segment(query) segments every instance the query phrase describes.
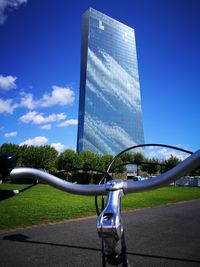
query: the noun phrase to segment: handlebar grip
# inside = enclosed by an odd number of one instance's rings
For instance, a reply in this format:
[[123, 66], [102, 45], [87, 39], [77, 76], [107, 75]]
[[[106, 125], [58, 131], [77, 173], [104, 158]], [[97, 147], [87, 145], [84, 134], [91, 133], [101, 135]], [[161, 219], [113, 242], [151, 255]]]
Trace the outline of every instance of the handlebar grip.
[[16, 160], [14, 156], [12, 154], [8, 153], [1, 153], [0, 156], [0, 179], [4, 180], [7, 176], [9, 176], [12, 169], [15, 168], [16, 164]]

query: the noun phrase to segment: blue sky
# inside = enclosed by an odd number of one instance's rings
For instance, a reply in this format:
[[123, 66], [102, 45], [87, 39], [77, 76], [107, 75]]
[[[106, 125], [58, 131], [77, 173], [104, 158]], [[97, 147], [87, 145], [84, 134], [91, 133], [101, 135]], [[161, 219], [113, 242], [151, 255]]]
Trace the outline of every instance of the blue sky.
[[[200, 148], [200, 85], [200, 0], [95, 0], [91, 1], [65, 0], [50, 0], [46, 1], [36, 0], [0, 0], [0, 144], [7, 143], [42, 145], [46, 144], [55, 146], [57, 150], [61, 151], [66, 148], [76, 149], [79, 86], [81, 33], [81, 16], [90, 6], [122, 22], [135, 29], [141, 90], [145, 143], [162, 143], [180, 146], [194, 151]], [[159, 150], [163, 154], [167, 154], [165, 150]]]

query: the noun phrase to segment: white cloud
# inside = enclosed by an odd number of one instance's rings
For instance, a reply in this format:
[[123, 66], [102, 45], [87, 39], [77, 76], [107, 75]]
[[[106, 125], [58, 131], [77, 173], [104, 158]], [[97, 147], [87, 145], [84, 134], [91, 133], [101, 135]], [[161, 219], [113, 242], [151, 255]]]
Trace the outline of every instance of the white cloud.
[[172, 156], [179, 158], [180, 160], [184, 160], [187, 156], [188, 158], [188, 155], [182, 153], [175, 150], [170, 150], [166, 148], [161, 148], [163, 149], [158, 150], [158, 152], [160, 156], [165, 158], [166, 159], [170, 158]]
[[42, 107], [49, 107], [57, 105], [62, 106], [73, 104], [74, 100], [75, 99], [73, 90], [71, 88], [55, 86], [52, 86], [52, 90], [50, 93], [46, 93], [39, 99], [34, 99], [34, 97], [32, 93], [24, 93], [26, 92], [21, 93], [21, 97], [19, 106], [21, 106], [25, 107], [29, 109], [34, 109]]
[[29, 109], [33, 109], [37, 108], [38, 104], [37, 103], [33, 98], [33, 94], [29, 93], [23, 93], [25, 92], [21, 93], [21, 97], [19, 106], [21, 106], [25, 107]]
[[7, 17], [7, 16], [6, 12], [9, 11], [17, 9], [20, 5], [27, 3], [27, 0], [0, 0], [0, 24], [2, 24], [6, 21]]
[[69, 88], [62, 87], [56, 86], [52, 86], [52, 90], [51, 94], [44, 94], [42, 100], [41, 98], [40, 105], [43, 107], [47, 107], [55, 105], [62, 105], [60, 106], [68, 105], [73, 103], [75, 98], [74, 97], [74, 92]]
[[4, 136], [6, 138], [11, 138], [16, 136], [17, 134], [17, 132], [8, 132], [10, 133], [5, 133]]
[[[10, 76], [12, 75], [6, 76], [0, 75], [0, 90], [8, 91], [9, 90], [14, 89], [16, 88], [16, 84], [15, 82], [17, 78], [18, 77]], [[1, 0], [0, 0], [0, 4], [1, 2]]]
[[71, 119], [63, 121], [56, 125], [59, 127], [66, 127], [70, 125], [77, 125], [78, 124], [78, 120], [74, 119]]
[[5, 113], [12, 114], [14, 109], [17, 107], [13, 104], [13, 100], [11, 99], [4, 100], [0, 98], [0, 113]]
[[53, 147], [59, 152], [61, 152], [67, 147], [59, 142], [57, 143], [53, 143], [52, 142], [51, 147]]
[[40, 128], [45, 130], [49, 130], [53, 127], [52, 126], [51, 124], [47, 124], [40, 127]]
[[172, 149], [164, 148], [148, 147], [145, 152], [147, 158], [153, 158], [164, 159], [168, 159], [172, 156], [179, 158], [181, 160], [183, 160], [188, 157], [188, 154], [186, 154], [182, 152], [177, 151]]
[[48, 141], [48, 139], [44, 136], [40, 136], [36, 137], [32, 139], [28, 139], [21, 143], [20, 142], [20, 146], [24, 145], [33, 146], [40, 146], [45, 145]]
[[58, 121], [66, 119], [66, 115], [65, 113], [61, 113], [57, 114], [54, 113], [46, 117], [44, 117], [42, 113], [39, 113], [35, 111], [31, 111], [24, 115], [19, 118], [19, 122], [20, 121], [23, 123], [41, 124], [45, 124], [46, 123]]

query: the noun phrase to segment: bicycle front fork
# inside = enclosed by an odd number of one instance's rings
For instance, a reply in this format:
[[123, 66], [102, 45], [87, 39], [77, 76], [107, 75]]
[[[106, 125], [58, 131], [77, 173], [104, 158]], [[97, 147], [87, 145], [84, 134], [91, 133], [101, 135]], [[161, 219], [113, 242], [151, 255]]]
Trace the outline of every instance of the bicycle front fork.
[[122, 264], [122, 266], [127, 267], [128, 265], [126, 254], [126, 248], [124, 236], [124, 231], [121, 218], [121, 197], [124, 195], [122, 190], [123, 186], [123, 181], [119, 180], [114, 180], [107, 182], [107, 186], [108, 196], [105, 208], [104, 209], [99, 216], [97, 220], [97, 228], [99, 237], [102, 239], [103, 245], [103, 257], [109, 264], [114, 265]]

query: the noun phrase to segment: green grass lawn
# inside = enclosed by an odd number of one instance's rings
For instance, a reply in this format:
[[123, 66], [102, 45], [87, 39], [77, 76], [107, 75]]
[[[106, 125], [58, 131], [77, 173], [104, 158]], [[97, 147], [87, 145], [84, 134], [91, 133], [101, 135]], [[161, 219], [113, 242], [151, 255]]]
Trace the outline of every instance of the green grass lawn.
[[[94, 197], [79, 196], [66, 193], [44, 184], [38, 184], [38, 185], [13, 197], [0, 201], [0, 230], [4, 230], [31, 225], [34, 225], [46, 222], [52, 222], [61, 221], [67, 219], [83, 217], [95, 214]], [[200, 188], [190, 187], [166, 187], [161, 189], [140, 193], [129, 194], [122, 199], [122, 206], [123, 210], [128, 210], [155, 206], [182, 201], [196, 199], [200, 199]], [[28, 185], [10, 184], [1, 184], [0, 189], [22, 189]]]

